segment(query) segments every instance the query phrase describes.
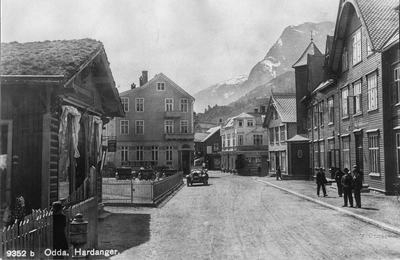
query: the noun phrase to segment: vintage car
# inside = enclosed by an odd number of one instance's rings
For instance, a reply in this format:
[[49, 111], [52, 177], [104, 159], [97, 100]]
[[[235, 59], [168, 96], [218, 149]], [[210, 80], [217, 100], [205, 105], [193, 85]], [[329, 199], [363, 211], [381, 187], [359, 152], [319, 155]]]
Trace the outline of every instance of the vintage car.
[[140, 180], [154, 180], [156, 176], [155, 175], [155, 171], [152, 169], [151, 168], [149, 169], [140, 168], [137, 174], [137, 178]]
[[116, 180], [132, 179], [134, 175], [134, 171], [129, 167], [117, 167], [116, 170], [115, 176]]
[[204, 185], [208, 185], [208, 174], [207, 169], [202, 170], [198, 169], [194, 169], [196, 170], [191, 170], [190, 174], [186, 176], [187, 184], [187, 186], [192, 185], [194, 184], [192, 183], [201, 183]]

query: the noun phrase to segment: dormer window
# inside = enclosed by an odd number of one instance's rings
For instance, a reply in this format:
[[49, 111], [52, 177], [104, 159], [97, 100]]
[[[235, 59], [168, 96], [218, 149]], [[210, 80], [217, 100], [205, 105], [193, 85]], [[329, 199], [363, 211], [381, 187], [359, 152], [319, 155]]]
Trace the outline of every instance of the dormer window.
[[238, 126], [241, 127], [243, 126], [243, 120], [238, 120]]
[[247, 120], [247, 126], [249, 127], [253, 127], [254, 125], [254, 124], [253, 120]]

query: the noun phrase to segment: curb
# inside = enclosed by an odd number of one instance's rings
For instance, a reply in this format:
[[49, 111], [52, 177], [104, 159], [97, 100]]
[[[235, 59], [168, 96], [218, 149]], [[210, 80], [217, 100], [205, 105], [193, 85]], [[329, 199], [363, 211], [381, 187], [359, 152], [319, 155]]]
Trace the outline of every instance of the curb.
[[257, 179], [253, 177], [254, 180], [257, 180], [265, 184], [292, 194], [325, 207], [330, 208], [339, 212], [353, 217], [362, 221], [376, 226], [390, 232], [400, 235], [400, 229], [389, 225], [385, 223], [375, 220], [369, 218], [349, 211], [342, 208], [337, 207], [313, 198], [301, 194], [276, 185], [266, 181]]

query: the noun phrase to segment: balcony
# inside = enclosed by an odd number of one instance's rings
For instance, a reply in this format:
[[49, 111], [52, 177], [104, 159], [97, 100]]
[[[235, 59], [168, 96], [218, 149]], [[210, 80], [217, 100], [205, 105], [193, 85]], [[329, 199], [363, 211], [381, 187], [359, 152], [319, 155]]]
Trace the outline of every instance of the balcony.
[[193, 141], [194, 139], [194, 133], [165, 133], [165, 140], [180, 140]]
[[180, 118], [182, 116], [182, 112], [178, 111], [165, 111], [165, 116], [163, 117], [168, 118]]

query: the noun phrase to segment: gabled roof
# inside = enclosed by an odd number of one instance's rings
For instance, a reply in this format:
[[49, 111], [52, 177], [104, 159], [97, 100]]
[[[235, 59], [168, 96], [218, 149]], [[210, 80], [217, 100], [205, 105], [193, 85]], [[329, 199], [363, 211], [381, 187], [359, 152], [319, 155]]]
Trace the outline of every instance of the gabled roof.
[[234, 120], [240, 118], [253, 118], [255, 117], [247, 113], [243, 112], [238, 115], [227, 119], [226, 123], [225, 123], [224, 127], [229, 127], [233, 126]]
[[35, 42], [20, 43], [16, 42], [6, 43], [1, 43], [1, 75], [47, 75], [56, 75], [63, 76], [66, 81], [75, 74], [79, 69], [83, 65], [89, 60], [96, 56], [103, 48], [103, 43], [92, 39], [81, 39], [79, 40], [71, 40]]
[[295, 135], [295, 136], [286, 141], [287, 142], [308, 142], [311, 140], [309, 139], [308, 138], [301, 135]]
[[353, 7], [363, 26], [368, 31], [367, 38], [372, 47], [372, 50], [381, 51], [385, 44], [395, 33], [395, 32], [399, 27], [399, 16], [395, 9], [399, 4], [398, 0], [344, 0], [342, 4], [339, 7], [337, 18], [331, 57], [329, 64], [329, 69], [335, 72], [339, 70], [344, 38], [346, 33], [347, 25]]
[[200, 141], [203, 142], [204, 142], [212, 136], [217, 132], [219, 131], [221, 127], [219, 125], [218, 127], [214, 127], [209, 129], [206, 133], [209, 134], [202, 140]]
[[307, 63], [308, 55], [312, 55], [317, 54], [321, 55], [322, 54], [312, 40], [311, 42], [303, 53], [298, 60], [292, 67], [294, 68], [297, 67], [307, 65]]
[[162, 73], [159, 73], [153, 78], [145, 84], [143, 86], [128, 90], [120, 93], [120, 96], [125, 96], [130, 94], [141, 90], [148, 87], [149, 86], [161, 79], [167, 82], [183, 94], [188, 97], [191, 102], [192, 102], [196, 99], [188, 93], [174, 82]]
[[210, 134], [208, 133], [195, 133], [194, 138], [194, 142], [200, 142]]
[[270, 105], [268, 108], [269, 112], [270, 111], [269, 107], [273, 106], [273, 108], [277, 111], [278, 115], [284, 123], [293, 123], [297, 122], [296, 97], [294, 94], [290, 95], [291, 94], [282, 95], [276, 94], [271, 96]]

